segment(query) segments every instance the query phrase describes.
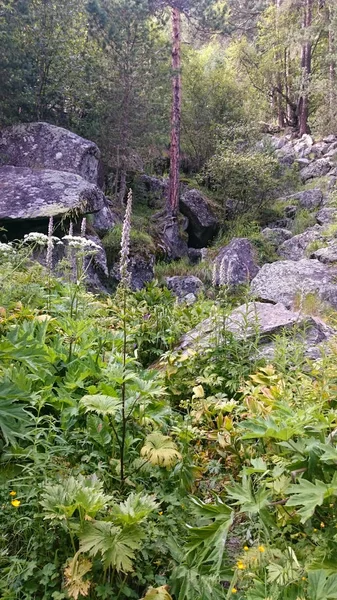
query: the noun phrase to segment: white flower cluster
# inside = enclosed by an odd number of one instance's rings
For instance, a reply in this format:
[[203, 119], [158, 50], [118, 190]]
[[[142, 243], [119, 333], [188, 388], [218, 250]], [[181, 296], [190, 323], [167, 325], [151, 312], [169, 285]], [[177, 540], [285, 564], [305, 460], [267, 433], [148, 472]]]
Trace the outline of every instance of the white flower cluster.
[[[39, 232], [32, 232], [30, 233], [25, 235], [24, 238], [24, 242], [27, 243], [34, 243], [38, 245], [45, 246], [49, 245], [48, 244], [49, 240], [49, 236]], [[52, 236], [52, 240], [57, 244], [62, 244], [62, 242], [59, 237]]]
[[133, 199], [132, 190], [130, 189], [128, 196], [125, 214], [123, 224], [121, 244], [120, 259], [120, 283], [122, 287], [126, 288], [130, 288], [131, 284], [131, 274], [128, 269], [129, 265], [130, 257], [130, 243], [131, 225], [132, 207], [132, 203]]
[[62, 239], [68, 242], [68, 245], [75, 248], [84, 250], [85, 251], [97, 251], [101, 250], [101, 247], [93, 241], [89, 239], [87, 239], [83, 237], [71, 235], [67, 235], [62, 238]]
[[2, 256], [6, 256], [10, 254], [15, 254], [15, 250], [12, 245], [11, 243], [1, 243], [0, 241], [0, 253]]

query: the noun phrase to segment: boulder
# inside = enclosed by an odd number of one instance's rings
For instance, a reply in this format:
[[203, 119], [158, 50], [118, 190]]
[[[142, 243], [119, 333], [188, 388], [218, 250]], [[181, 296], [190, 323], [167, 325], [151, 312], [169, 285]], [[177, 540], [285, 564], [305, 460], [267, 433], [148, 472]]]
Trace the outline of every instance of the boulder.
[[321, 190], [317, 188], [317, 189], [304, 190], [295, 194], [292, 194], [286, 197], [287, 200], [294, 200], [298, 201], [299, 205], [303, 208], [310, 210], [317, 208], [323, 203], [323, 194]]
[[324, 207], [317, 213], [316, 218], [318, 224], [321, 225], [328, 225], [333, 223], [336, 222], [337, 218], [337, 209], [336, 209], [332, 207]]
[[73, 173], [46, 169], [38, 170], [26, 167], [5, 166], [0, 168], [0, 220], [8, 220], [47, 219], [51, 216], [60, 217], [72, 212], [78, 215], [98, 212], [106, 208], [105, 196], [97, 186], [89, 182], [79, 175]]
[[105, 203], [103, 208], [93, 214], [92, 221], [92, 225], [95, 231], [102, 237], [108, 233], [112, 228], [121, 223], [121, 218], [113, 208], [112, 204], [105, 197]]
[[337, 243], [333, 243], [328, 246], [323, 248], [321, 248], [312, 253], [311, 257], [318, 260], [324, 264], [332, 264], [337, 263]]
[[322, 264], [320, 261], [312, 259], [302, 259], [296, 262], [289, 260], [279, 261], [269, 264], [265, 264], [251, 283], [251, 292], [255, 299], [267, 302], [282, 303], [287, 307], [291, 307], [296, 297], [304, 297], [309, 294], [313, 293], [323, 300], [329, 302], [332, 306], [337, 307], [337, 286], [336, 282], [337, 270]]
[[204, 248], [212, 240], [219, 230], [219, 223], [212, 210], [207, 199], [202, 193], [195, 189], [189, 189], [184, 191], [180, 199], [180, 212], [189, 219], [188, 231], [190, 245], [196, 248]]
[[0, 133], [0, 165], [11, 165], [17, 167], [26, 167], [32, 169], [46, 169], [54, 171], [70, 172], [80, 176], [87, 181], [96, 185], [98, 181], [98, 168], [100, 156], [100, 152], [96, 144], [77, 135], [65, 129], [43, 122], [21, 124], [6, 128]]
[[312, 162], [310, 164], [300, 171], [300, 175], [303, 182], [305, 182], [313, 178], [325, 176], [331, 170], [334, 165], [329, 159], [325, 158], [321, 158]]
[[188, 247], [183, 227], [186, 227], [185, 223], [181, 224], [178, 220], [172, 218], [165, 208], [165, 209], [157, 213], [152, 216], [153, 225], [156, 231], [157, 245], [158, 248], [166, 258], [176, 260], [187, 256], [188, 251]]
[[323, 231], [323, 227], [316, 225], [308, 229], [303, 233], [294, 236], [282, 243], [278, 250], [278, 254], [283, 258], [289, 259], [295, 261], [299, 260], [305, 257], [308, 246], [316, 241], [321, 241], [324, 245]]
[[262, 236], [268, 241], [276, 247], [280, 246], [283, 242], [291, 238], [293, 234], [290, 230], [283, 228], [277, 228], [279, 227], [271, 228], [267, 227], [261, 231]]
[[214, 262], [214, 281], [216, 285], [225, 285], [234, 286], [249, 283], [259, 271], [255, 257], [255, 248], [249, 240], [245, 238], [233, 238], [229, 244], [220, 250]]
[[275, 335], [296, 328], [296, 334], [303, 332], [303, 340], [309, 351], [315, 346], [329, 339], [335, 332], [324, 323], [321, 319], [304, 315], [286, 308], [282, 303], [275, 304], [252, 302], [236, 308], [221, 324], [221, 330], [218, 323], [211, 318], [206, 319], [195, 328], [182, 337], [179, 348], [183, 350], [190, 348], [197, 350], [221, 343], [221, 336], [228, 336], [228, 333], [234, 335], [236, 339], [242, 339], [257, 338], [259, 345], [259, 354], [263, 353], [263, 347], [271, 341]]
[[168, 178], [159, 178], [150, 176], [143, 174], [139, 177], [139, 181], [144, 191], [144, 195], [147, 201], [147, 205], [151, 208], [159, 209], [165, 207], [166, 200], [168, 191]]
[[294, 162], [297, 157], [296, 158], [296, 153], [293, 147], [290, 143], [287, 143], [281, 148], [277, 150], [275, 154], [278, 159], [280, 163], [286, 166], [291, 166]]
[[105, 250], [101, 241], [97, 235], [87, 235], [85, 237], [95, 243], [100, 249], [95, 252], [92, 257], [86, 258], [86, 284], [88, 288], [94, 291], [98, 291], [107, 292], [107, 287], [109, 274]]
[[[138, 255], [136, 256], [131, 256], [128, 269], [131, 274], [131, 289], [135, 291], [139, 290], [145, 287], [147, 283], [148, 283], [154, 279], [154, 273], [155, 257], [152, 255], [142, 256]], [[120, 281], [120, 267], [118, 262], [113, 265], [109, 275], [112, 281], [116, 286]]]
[[206, 258], [207, 254], [207, 249], [205, 248], [198, 249], [194, 248], [188, 248], [188, 257], [191, 264], [197, 264]]
[[202, 281], [198, 277], [192, 276], [175, 276], [171, 277], [165, 277], [165, 283], [168, 289], [172, 291], [175, 296], [177, 296], [180, 301], [186, 301], [191, 304], [193, 300], [192, 295], [196, 300], [196, 297], [204, 287]]
[[323, 138], [323, 142], [328, 143], [326, 144], [331, 144], [335, 142], [336, 142], [337, 138], [335, 135], [331, 134]]

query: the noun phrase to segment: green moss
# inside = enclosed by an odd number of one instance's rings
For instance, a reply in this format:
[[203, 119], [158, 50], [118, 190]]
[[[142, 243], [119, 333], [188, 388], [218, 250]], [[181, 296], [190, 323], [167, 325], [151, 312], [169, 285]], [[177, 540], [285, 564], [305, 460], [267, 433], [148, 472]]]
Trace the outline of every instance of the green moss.
[[[148, 234], [135, 229], [131, 229], [130, 240], [130, 251], [131, 255], [135, 255], [148, 256], [155, 253], [156, 248], [152, 237]], [[104, 237], [102, 241], [105, 249], [109, 267], [118, 260], [120, 251], [122, 231], [122, 225], [117, 225]]]

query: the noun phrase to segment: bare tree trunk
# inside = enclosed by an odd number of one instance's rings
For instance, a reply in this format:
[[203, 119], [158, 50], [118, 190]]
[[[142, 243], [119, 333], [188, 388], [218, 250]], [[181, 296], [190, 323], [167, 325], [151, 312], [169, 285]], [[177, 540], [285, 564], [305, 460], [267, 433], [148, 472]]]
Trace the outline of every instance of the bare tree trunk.
[[170, 170], [169, 185], [168, 208], [173, 217], [177, 215], [179, 206], [179, 186], [180, 164], [180, 138], [181, 116], [181, 100], [182, 96], [181, 83], [181, 18], [179, 9], [172, 7], [172, 68], [173, 72], [172, 79], [172, 95], [171, 134], [170, 157]]
[[336, 72], [336, 62], [334, 57], [335, 55], [335, 35], [333, 19], [333, 14], [331, 6], [329, 9], [329, 53], [330, 57], [329, 74], [330, 85], [329, 94], [329, 99], [330, 117], [332, 118], [334, 113], [335, 103], [335, 94]]
[[[299, 100], [299, 135], [310, 133], [310, 128], [308, 124], [309, 110], [309, 99], [308, 88], [311, 71], [311, 58], [312, 50], [309, 31], [305, 31], [306, 40], [304, 42], [302, 48], [301, 62], [302, 74], [302, 85], [301, 94]], [[304, 0], [303, 30], [308, 30], [312, 23], [312, 0]]]

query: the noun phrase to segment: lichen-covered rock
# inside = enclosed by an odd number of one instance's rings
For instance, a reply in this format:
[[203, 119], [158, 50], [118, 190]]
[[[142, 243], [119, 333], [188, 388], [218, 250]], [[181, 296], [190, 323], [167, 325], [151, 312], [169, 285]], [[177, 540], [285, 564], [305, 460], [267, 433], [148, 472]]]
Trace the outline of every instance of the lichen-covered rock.
[[261, 231], [262, 236], [268, 241], [276, 247], [280, 246], [283, 242], [291, 238], [293, 235], [291, 231], [287, 229], [277, 227], [273, 228], [267, 227]]
[[[195, 328], [183, 336], [179, 346], [183, 350], [190, 348], [197, 350], [217, 344], [221, 341], [221, 337], [230, 334], [234, 335], [236, 339], [242, 339], [257, 338], [259, 345], [259, 354], [263, 354], [265, 346], [272, 340], [274, 335], [296, 328], [296, 333], [303, 332], [302, 340], [305, 344], [309, 353], [316, 346], [329, 339], [335, 332], [319, 319], [301, 314], [298, 312], [287, 309], [282, 303], [275, 304], [256, 302], [252, 302], [247, 305], [243, 305], [234, 310], [225, 320], [222, 324], [222, 329], [219, 329], [219, 324], [211, 318], [204, 320]], [[269, 353], [271, 348], [267, 346]]]
[[324, 246], [323, 228], [318, 225], [316, 225], [308, 229], [304, 232], [295, 236], [294, 236], [282, 243], [278, 250], [278, 254], [283, 258], [289, 259], [295, 261], [305, 258], [307, 252], [307, 248], [314, 242], [318, 242], [321, 241]]
[[304, 297], [309, 294], [313, 293], [323, 300], [329, 302], [332, 306], [337, 307], [337, 285], [336, 281], [337, 269], [332, 269], [317, 260], [309, 259], [303, 259], [295, 262], [290, 260], [278, 261], [273, 263], [264, 265], [251, 283], [251, 293], [258, 300], [262, 300], [268, 302], [282, 303], [291, 308], [295, 298]]
[[[147, 283], [151, 282], [154, 278], [154, 273], [155, 257], [151, 254], [146, 256], [131, 256], [129, 262], [128, 269], [131, 274], [131, 288], [135, 291], [139, 290], [145, 287]], [[110, 271], [110, 277], [112, 282], [116, 285], [120, 282], [120, 267], [119, 262], [115, 263]]]
[[97, 184], [98, 178], [98, 167], [100, 156], [100, 152], [96, 144], [77, 135], [65, 129], [43, 122], [21, 124], [6, 128], [0, 133], [0, 165], [9, 165], [34, 169], [44, 169], [74, 173], [81, 176], [90, 183]]
[[334, 165], [329, 159], [325, 158], [321, 158], [314, 161], [310, 163], [310, 164], [300, 171], [300, 175], [303, 182], [305, 182], [313, 178], [325, 176], [332, 169]]
[[332, 264], [337, 263], [337, 243], [333, 243], [328, 246], [323, 248], [321, 248], [312, 253], [311, 257], [317, 259], [324, 264]]
[[302, 208], [304, 208], [308, 210], [312, 210], [319, 207], [323, 202], [323, 194], [321, 190], [317, 188], [318, 189], [314, 189], [306, 190], [287, 196], [286, 200], [296, 200]]
[[80, 176], [73, 173], [49, 170], [38, 170], [22, 167], [6, 166], [0, 168], [0, 220], [17, 220], [49, 218], [51, 216], [60, 217], [72, 211], [78, 215], [98, 212], [105, 207], [105, 197], [101, 190], [95, 185], [90, 183]]
[[321, 225], [326, 225], [331, 224], [337, 221], [337, 209], [336, 209], [332, 207], [324, 207], [317, 213], [316, 218], [318, 224]]
[[187, 217], [189, 222], [188, 229], [189, 240], [191, 245], [196, 248], [204, 248], [212, 240], [219, 230], [219, 223], [212, 210], [206, 197], [199, 191], [195, 189], [188, 189], [181, 194], [180, 203], [180, 210], [183, 215]]
[[257, 273], [259, 269], [255, 256], [255, 249], [250, 240], [243, 238], [233, 238], [229, 244], [221, 249], [214, 261], [214, 283], [217, 285], [224, 285], [235, 286], [249, 283]]
[[168, 190], [168, 179], [164, 178], [153, 177], [145, 174], [143, 174], [139, 177], [139, 181], [143, 189], [144, 193], [147, 203], [150, 208], [155, 208], [159, 209], [164, 207], [166, 202]]
[[171, 277], [165, 277], [165, 283], [168, 289], [170, 289], [180, 300], [191, 299], [192, 294], [195, 298], [204, 287], [202, 281], [198, 277], [192, 276], [175, 276]]
[[298, 211], [298, 206], [294, 205], [290, 205], [284, 208], [284, 214], [287, 219], [294, 219]]
[[92, 225], [95, 231], [102, 237], [108, 233], [114, 226], [121, 223], [121, 219], [120, 217], [113, 208], [107, 198], [105, 198], [105, 202], [103, 207], [99, 211], [94, 213], [92, 219]]

